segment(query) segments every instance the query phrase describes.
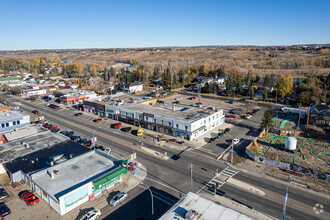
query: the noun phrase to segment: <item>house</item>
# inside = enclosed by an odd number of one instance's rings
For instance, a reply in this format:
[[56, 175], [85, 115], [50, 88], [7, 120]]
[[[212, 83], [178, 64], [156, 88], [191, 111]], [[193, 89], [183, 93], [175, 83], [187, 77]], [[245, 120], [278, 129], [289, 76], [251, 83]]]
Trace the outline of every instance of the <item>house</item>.
[[124, 86], [123, 91], [128, 92], [139, 92], [143, 90], [143, 83], [141, 82], [136, 81], [125, 85], [125, 88]]
[[330, 125], [330, 105], [326, 105], [325, 103], [320, 103], [322, 104], [314, 104], [314, 105], [310, 107], [310, 114], [309, 123], [313, 125], [325, 127], [329, 127]]

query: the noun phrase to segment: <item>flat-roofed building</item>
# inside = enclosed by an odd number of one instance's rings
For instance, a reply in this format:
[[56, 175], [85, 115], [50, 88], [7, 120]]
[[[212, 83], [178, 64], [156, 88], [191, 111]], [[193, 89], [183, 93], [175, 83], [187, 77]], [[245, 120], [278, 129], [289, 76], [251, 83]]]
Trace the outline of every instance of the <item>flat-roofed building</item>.
[[27, 114], [17, 111], [10, 111], [6, 112], [0, 113], [0, 133], [1, 133], [19, 128], [24, 127], [30, 124], [30, 116]]
[[99, 150], [94, 151], [74, 142], [67, 142], [58, 144], [50, 148], [46, 148], [31, 154], [18, 158], [13, 161], [4, 164], [4, 167], [11, 176], [15, 175], [19, 172], [26, 184], [30, 187], [55, 210], [62, 216], [66, 213], [98, 195], [104, 190], [109, 188], [122, 181], [122, 176], [127, 173], [127, 168], [122, 161], [114, 156]]

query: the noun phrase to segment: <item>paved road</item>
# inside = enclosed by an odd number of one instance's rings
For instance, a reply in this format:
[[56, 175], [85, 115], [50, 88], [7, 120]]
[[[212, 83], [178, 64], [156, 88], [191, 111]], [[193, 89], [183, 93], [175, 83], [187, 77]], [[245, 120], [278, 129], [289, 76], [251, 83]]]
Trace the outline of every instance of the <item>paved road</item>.
[[[226, 166], [223, 162], [210, 159], [218, 147], [216, 143], [196, 151], [186, 151], [180, 154], [176, 159], [162, 160], [154, 157], [137, 148], [138, 161], [144, 164], [148, 171], [148, 175], [145, 183], [162, 196], [158, 196], [164, 200], [158, 199], [156, 211], [154, 217], [159, 215], [175, 202], [169, 202], [170, 200], [175, 201], [179, 198], [180, 193], [183, 194], [190, 191], [190, 164], [193, 163], [193, 191], [196, 192], [206, 184], [213, 176], [216, 169], [223, 170]], [[250, 206], [255, 209], [281, 219], [282, 205], [280, 201], [284, 201], [285, 184], [281, 184], [258, 177], [252, 176], [247, 173], [240, 172], [234, 177], [238, 179], [266, 190], [272, 197], [268, 199], [267, 192], [265, 197], [261, 197], [231, 185], [224, 185], [222, 189], [226, 196], [237, 200]], [[317, 197], [310, 193], [290, 187], [290, 192], [287, 211], [289, 217], [295, 219], [314, 219], [318, 217], [325, 217], [316, 215], [313, 211], [314, 204], [319, 203], [325, 205], [330, 204], [328, 200], [323, 198]], [[46, 118], [52, 122], [57, 123], [62, 128], [74, 130], [77, 134], [86, 137], [91, 137], [91, 132], [100, 125], [91, 122], [91, 120], [74, 118], [74, 112], [65, 109], [58, 111], [46, 108], [42, 111]], [[119, 131], [115, 131], [107, 127], [102, 127], [96, 132], [99, 142], [105, 146], [111, 146], [116, 156], [127, 157], [131, 152], [132, 144], [139, 140], [144, 140], [139, 137], [124, 134]], [[146, 197], [146, 189], [139, 187], [128, 193], [131, 199], [124, 203], [125, 210], [129, 210], [133, 206], [138, 209], [142, 210], [137, 216], [144, 216], [151, 220], [151, 215], [147, 215], [148, 205]], [[243, 126], [235, 126], [230, 133], [235, 139], [241, 135], [249, 135], [251, 123], [257, 123], [257, 121], [249, 121], [245, 120]], [[121, 209], [109, 207], [104, 208], [101, 212], [106, 215], [111, 213], [111, 219], [117, 219], [122, 213], [126, 213]], [[43, 103], [33, 103], [23, 102], [20, 108], [30, 113], [34, 109], [42, 110]], [[153, 149], [160, 151], [165, 151], [162, 147], [155, 146], [151, 143], [144, 142], [144, 146]], [[178, 155], [179, 151], [172, 149], [166, 149], [168, 156]], [[301, 208], [294, 203], [298, 201], [308, 208]], [[104, 122], [104, 126], [108, 126], [109, 122]], [[328, 210], [327, 205], [324, 210]]]

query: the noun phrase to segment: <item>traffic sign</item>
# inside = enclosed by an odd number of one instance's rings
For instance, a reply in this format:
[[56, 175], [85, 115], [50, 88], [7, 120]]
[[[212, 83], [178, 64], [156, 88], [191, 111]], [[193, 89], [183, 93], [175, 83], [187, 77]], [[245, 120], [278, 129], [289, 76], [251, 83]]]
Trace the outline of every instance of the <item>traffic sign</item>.
[[131, 160], [136, 159], [136, 153], [132, 154], [130, 156]]

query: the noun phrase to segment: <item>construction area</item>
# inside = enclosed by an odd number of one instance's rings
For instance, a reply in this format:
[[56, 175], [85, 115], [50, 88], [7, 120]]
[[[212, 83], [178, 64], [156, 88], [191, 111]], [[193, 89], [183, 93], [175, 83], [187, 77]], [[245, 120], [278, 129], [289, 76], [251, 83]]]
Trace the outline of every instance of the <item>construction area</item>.
[[[329, 164], [330, 160], [330, 152], [329, 150], [330, 144], [328, 141], [310, 138], [298, 137], [289, 137], [272, 133], [265, 133], [262, 137], [249, 148], [255, 155], [268, 158], [274, 160], [284, 162], [295, 165], [326, 173], [330, 172]], [[290, 144], [288, 148], [286, 141]], [[294, 142], [293, 147], [290, 142]]]

